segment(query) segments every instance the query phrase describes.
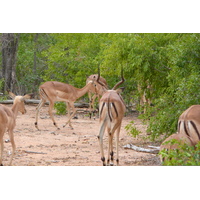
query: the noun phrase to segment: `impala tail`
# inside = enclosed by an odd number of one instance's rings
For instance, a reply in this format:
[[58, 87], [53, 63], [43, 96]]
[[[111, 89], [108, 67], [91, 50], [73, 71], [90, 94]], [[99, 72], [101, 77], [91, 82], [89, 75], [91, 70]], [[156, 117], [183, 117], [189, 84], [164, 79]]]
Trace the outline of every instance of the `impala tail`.
[[108, 98], [100, 103], [100, 120], [106, 119], [107, 121], [107, 127], [108, 125], [111, 129], [111, 123], [112, 123], [116, 120], [114, 119], [118, 119], [119, 114], [117, 108], [117, 104], [118, 106], [117, 102], [111, 101], [109, 97]]

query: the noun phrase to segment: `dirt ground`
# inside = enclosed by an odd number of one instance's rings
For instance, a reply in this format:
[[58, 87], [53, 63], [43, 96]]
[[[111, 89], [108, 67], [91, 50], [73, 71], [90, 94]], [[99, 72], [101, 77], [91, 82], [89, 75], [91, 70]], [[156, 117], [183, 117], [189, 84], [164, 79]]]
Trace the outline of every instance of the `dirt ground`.
[[[88, 115], [81, 114], [77, 114], [78, 119], [73, 119], [72, 122], [74, 128], [72, 131], [69, 126], [62, 128], [67, 119], [67, 116], [61, 116], [55, 115], [55, 110], [54, 113], [56, 122], [61, 129], [57, 130], [50, 119], [47, 111], [48, 107], [46, 106], [41, 109], [38, 124], [40, 131], [37, 130], [34, 125], [35, 117], [36, 105], [26, 105], [27, 113], [23, 115], [19, 112], [17, 119], [16, 126], [14, 130], [15, 142], [17, 147], [16, 150], [12, 165], [15, 166], [102, 166], [102, 162], [100, 159], [100, 153], [99, 144], [97, 138], [99, 127], [99, 120], [89, 119]], [[157, 154], [144, 153], [135, 151], [130, 149], [125, 149], [123, 146], [130, 143], [141, 147], [149, 145], [159, 146], [156, 144], [142, 139], [142, 136], [146, 134], [146, 128], [136, 116], [137, 115], [134, 114], [124, 117], [120, 134], [119, 163], [120, 166], [156, 166], [161, 165]], [[126, 133], [125, 127], [131, 120], [134, 120], [136, 127], [143, 133], [137, 140]], [[3, 164], [8, 165], [11, 149], [11, 143], [6, 141], [8, 137], [7, 133], [4, 137], [4, 145]], [[105, 155], [107, 158], [107, 135], [105, 132], [104, 137], [104, 145]], [[6, 105], [10, 107], [12, 105]], [[115, 147], [114, 152], [115, 154]]]

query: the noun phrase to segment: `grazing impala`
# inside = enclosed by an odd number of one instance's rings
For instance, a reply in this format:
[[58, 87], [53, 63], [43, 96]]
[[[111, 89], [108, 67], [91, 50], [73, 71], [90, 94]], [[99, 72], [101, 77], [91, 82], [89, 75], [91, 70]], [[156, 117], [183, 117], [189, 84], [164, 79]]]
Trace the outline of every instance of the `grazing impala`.
[[194, 145], [196, 145], [200, 140], [200, 105], [192, 105], [192, 106], [187, 109], [187, 110], [183, 112], [179, 118], [178, 123], [178, 132], [187, 136], [193, 141]]
[[[88, 92], [94, 84], [94, 80], [93, 82], [92, 80], [88, 82], [86, 86], [80, 89], [68, 84], [63, 83], [54, 81], [50, 81], [46, 82], [39, 87], [39, 92], [41, 100], [37, 108], [36, 113], [36, 119], [35, 126], [39, 131], [38, 126], [38, 115], [39, 111], [43, 105], [46, 101], [49, 101], [49, 114], [52, 120], [54, 125], [59, 129], [54, 119], [52, 112], [53, 107], [55, 102], [58, 101], [66, 102], [68, 110], [68, 120], [64, 126], [62, 127], [65, 127], [68, 123], [71, 128], [73, 128], [70, 121], [75, 114], [76, 110], [74, 106], [74, 102], [79, 98]], [[73, 112], [70, 116], [70, 108], [72, 108]]]
[[[180, 143], [181, 144], [186, 144], [190, 146], [194, 146], [194, 144], [193, 140], [189, 137], [181, 133], [175, 133], [171, 135], [163, 141], [160, 147], [160, 151], [164, 149], [169, 149], [167, 150], [173, 149], [177, 149]], [[174, 143], [172, 142], [173, 143], [169, 142], [169, 143], [167, 142], [172, 140], [175, 140], [179, 143]]]
[[[102, 87], [106, 87], [107, 90], [108, 88], [108, 86], [106, 80], [102, 77], [100, 75], [99, 81], [105, 85], [103, 86], [98, 83], [96, 84], [96, 88], [95, 86], [91, 87], [92, 88], [88, 91], [89, 101], [89, 107], [90, 119], [91, 117], [92, 109], [94, 112], [94, 103], [97, 96], [98, 100], [100, 99], [100, 96], [102, 96], [104, 91], [104, 88]], [[91, 75], [87, 78], [86, 83], [86, 85], [89, 81], [93, 80], [97, 81], [98, 75], [99, 74], [95, 74]], [[93, 96], [91, 95], [94, 94]]]
[[14, 140], [13, 130], [15, 126], [16, 122], [16, 118], [19, 110], [22, 114], [26, 113], [26, 110], [24, 105], [24, 101], [25, 99], [29, 99], [31, 96], [32, 95], [28, 94], [24, 96], [17, 96], [14, 94], [10, 92], [9, 93], [10, 97], [14, 99], [14, 102], [12, 108], [9, 108], [3, 105], [0, 105], [0, 140], [1, 152], [0, 163], [1, 167], [3, 165], [2, 163], [3, 147], [4, 149], [3, 142], [3, 137], [6, 131], [8, 131], [9, 138], [12, 145], [12, 154], [11, 156], [9, 165], [13, 164], [12, 163], [12, 160], [15, 152], [16, 146]]
[[[120, 94], [122, 92], [122, 88], [116, 89], [118, 86], [124, 82], [123, 74], [123, 70], [122, 69], [121, 80], [121, 81], [116, 84], [113, 88], [112, 90], [107, 90], [103, 83], [98, 78], [97, 81], [100, 85], [102, 85], [104, 89], [104, 93], [101, 99], [100, 100], [99, 110], [100, 120], [100, 126], [98, 139], [99, 141], [101, 157], [104, 167], [106, 164], [103, 147], [103, 136], [106, 128], [107, 128], [108, 136], [108, 143], [109, 141], [108, 152], [107, 165], [113, 165], [113, 154], [114, 156], [113, 149], [113, 138], [115, 131], [116, 133], [116, 158], [117, 166], [119, 163], [119, 153], [118, 155], [119, 149], [119, 137], [122, 120], [126, 109], [125, 106], [124, 102]], [[100, 77], [100, 70], [99, 73], [98, 77]], [[111, 163], [110, 161], [111, 158]]]
[[178, 121], [178, 133], [170, 136], [161, 144], [160, 150], [165, 149], [177, 149], [178, 147], [178, 145], [177, 144], [173, 144], [167, 143], [169, 144], [163, 144], [167, 141], [172, 140], [170, 139], [175, 139], [181, 143], [182, 144], [186, 144], [190, 146], [195, 146], [200, 140], [200, 105], [193, 105], [190, 107], [181, 114]]

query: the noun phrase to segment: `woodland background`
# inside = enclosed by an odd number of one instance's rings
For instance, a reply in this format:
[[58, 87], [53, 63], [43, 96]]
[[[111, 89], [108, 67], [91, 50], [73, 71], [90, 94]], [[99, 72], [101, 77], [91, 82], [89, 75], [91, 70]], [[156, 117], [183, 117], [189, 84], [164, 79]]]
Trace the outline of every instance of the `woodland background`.
[[[181, 113], [191, 105], [195, 104], [199, 104], [200, 98], [200, 34], [196, 33], [138, 33], [55, 33], [2, 33], [0, 47], [0, 92], [5, 93], [8, 89], [17, 94], [34, 93], [37, 98], [39, 85], [46, 81], [54, 80], [67, 83], [79, 88], [85, 86], [86, 77], [97, 72], [100, 65], [101, 70], [101, 74], [107, 81], [111, 89], [119, 79], [121, 67], [124, 69], [124, 76], [126, 80], [124, 84], [125, 89], [123, 96], [127, 105], [136, 105], [137, 109], [140, 113], [140, 117], [148, 124], [148, 129], [152, 140], [162, 135], [166, 137], [172, 133], [176, 132], [177, 126], [177, 120]], [[140, 100], [144, 93], [149, 102], [141, 104]]]

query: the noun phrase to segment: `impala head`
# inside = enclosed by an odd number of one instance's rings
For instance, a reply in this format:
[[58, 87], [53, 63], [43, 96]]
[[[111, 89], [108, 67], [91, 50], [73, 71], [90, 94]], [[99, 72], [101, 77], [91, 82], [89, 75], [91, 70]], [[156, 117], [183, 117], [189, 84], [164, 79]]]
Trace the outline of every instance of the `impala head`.
[[[176, 150], [181, 148], [181, 146], [185, 144], [189, 146], [194, 146], [194, 144], [193, 140], [186, 135], [180, 133], [177, 133], [170, 135], [168, 138], [163, 141], [160, 147], [160, 151], [165, 150], [168, 152], [172, 150]], [[161, 162], [165, 161], [166, 159], [160, 155], [160, 158]]]
[[13, 104], [18, 106], [18, 111], [22, 113], [23, 114], [27, 113], [26, 112], [24, 101], [27, 99], [30, 99], [32, 95], [33, 94], [27, 94], [23, 96], [16, 96], [14, 93], [10, 92], [9, 91], [9, 96], [14, 100]]
[[[92, 80], [94, 81], [93, 87], [91, 87], [90, 92], [101, 95], [103, 95], [104, 91], [104, 87], [106, 89], [108, 89], [107, 83], [105, 79], [102, 77], [98, 77], [100, 76], [97, 74], [93, 74], [89, 76], [88, 75], [86, 82], [87, 83]], [[97, 79], [99, 78], [99, 82], [100, 80], [103, 85], [103, 88], [102, 85], [97, 82]]]

